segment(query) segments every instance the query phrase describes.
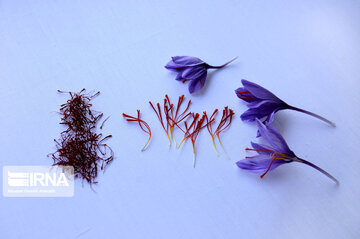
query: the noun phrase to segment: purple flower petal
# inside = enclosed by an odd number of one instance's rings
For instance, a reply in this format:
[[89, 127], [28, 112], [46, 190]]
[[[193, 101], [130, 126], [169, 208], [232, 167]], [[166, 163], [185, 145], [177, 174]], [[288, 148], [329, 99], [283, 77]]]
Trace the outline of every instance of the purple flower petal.
[[165, 68], [171, 71], [178, 72], [182, 71], [184, 68], [184, 67], [177, 64], [172, 61], [169, 61], [165, 66]]
[[[247, 102], [252, 102], [260, 100], [260, 99], [257, 98], [249, 92], [243, 87], [241, 87], [237, 89], [236, 88], [235, 92], [238, 97], [239, 98]], [[246, 93], [247, 92], [249, 93]]]
[[182, 73], [182, 78], [189, 80], [191, 80], [199, 78], [203, 76], [204, 72], [208, 71], [207, 70], [205, 66], [201, 65], [202, 66], [190, 67], [185, 69]]
[[205, 64], [201, 59], [195, 57], [181, 56], [174, 56], [176, 57], [172, 57], [172, 60], [168, 62], [165, 68], [172, 71], [178, 72], [182, 71], [187, 68], [199, 65], [200, 64], [206, 65]]
[[205, 63], [200, 59], [195, 57], [185, 56], [176, 56], [172, 57], [172, 60], [175, 64], [183, 66], [192, 66]]
[[177, 75], [176, 80], [179, 81], [184, 81], [185, 80], [182, 76], [182, 71], [180, 71]]
[[207, 75], [207, 71], [205, 71], [204, 70], [203, 75], [202, 75], [198, 78], [197, 79], [193, 79], [190, 83], [189, 88], [189, 92], [192, 93], [201, 89], [205, 84]]
[[269, 155], [273, 152], [276, 151], [271, 147], [266, 145], [254, 143], [255, 142], [251, 142], [251, 144], [253, 148], [253, 149], [257, 150], [257, 153], [260, 154], [265, 154]]
[[279, 108], [278, 110], [274, 110], [267, 118], [265, 121], [266, 123], [271, 124], [274, 120], [274, 116], [277, 111], [280, 110]]
[[[269, 114], [265, 121], [263, 121], [264, 125], [266, 122], [267, 124], [271, 124], [274, 120], [274, 116], [276, 112], [284, 108], [277, 108], [279, 109], [275, 109], [270, 115]], [[256, 138], [257, 137], [260, 137], [261, 135], [260, 136], [260, 132], [258, 129], [257, 134]]]
[[243, 121], [255, 121], [256, 119], [260, 119], [266, 116], [267, 116], [276, 110], [279, 105], [275, 102], [268, 100], [264, 100], [260, 101], [255, 101], [248, 104], [249, 109], [243, 113], [240, 117]]
[[[270, 165], [273, 160], [269, 155], [261, 154], [260, 154], [253, 157], [249, 157], [239, 161], [236, 163], [238, 167], [246, 171], [257, 174], [266, 172]], [[288, 163], [288, 161], [280, 160], [274, 160], [274, 161], [271, 166], [270, 171], [285, 163]]]
[[279, 98], [272, 93], [266, 89], [254, 83], [243, 79], [242, 82], [243, 86], [252, 94], [256, 97], [260, 99], [264, 99], [276, 101], [279, 103], [280, 102], [282, 102]]
[[295, 156], [293, 152], [291, 151], [286, 142], [279, 132], [278, 132], [276, 128], [275, 128], [269, 124], [264, 124], [258, 119], [256, 119], [260, 135], [275, 149], [275, 151], [286, 154]]
[[190, 94], [200, 89], [205, 85], [207, 74], [207, 70], [211, 68], [215, 69], [219, 69], [224, 67], [234, 60], [237, 59], [236, 58], [220, 66], [212, 66], [206, 63], [200, 59], [195, 57], [185, 56], [176, 56], [171, 58], [173, 59], [164, 67], [167, 69], [178, 73], [176, 80], [184, 82], [191, 80], [189, 87]]

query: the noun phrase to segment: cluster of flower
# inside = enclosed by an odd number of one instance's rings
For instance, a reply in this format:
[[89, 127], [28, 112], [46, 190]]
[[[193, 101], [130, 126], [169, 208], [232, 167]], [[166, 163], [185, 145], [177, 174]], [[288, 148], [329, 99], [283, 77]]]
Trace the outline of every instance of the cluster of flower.
[[[334, 123], [320, 116], [313, 113], [290, 105], [283, 101], [266, 89], [252, 82], [242, 80], [243, 87], [237, 89], [235, 92], [239, 98], [247, 102], [249, 109], [240, 116], [243, 121], [256, 121], [258, 126], [258, 136], [261, 136], [269, 145], [264, 145], [251, 142], [253, 149], [247, 148], [245, 149], [255, 151], [259, 154], [252, 157], [247, 157], [243, 160], [240, 160], [237, 164], [240, 168], [253, 173], [262, 173], [261, 178], [269, 171], [274, 169], [283, 164], [294, 162], [299, 162], [310, 166], [320, 171], [330, 178], [338, 185], [338, 180], [322, 169], [308, 161], [300, 158], [290, 149], [282, 136], [276, 128], [271, 125], [274, 119], [274, 116], [277, 111], [287, 109], [293, 110], [308, 114], [324, 121], [334, 127], [336, 127]], [[267, 117], [262, 123], [259, 119]]]
[[[258, 155], [246, 158], [237, 162], [238, 167], [247, 171], [255, 173], [261, 173], [261, 178], [268, 172], [283, 164], [294, 162], [299, 162], [311, 166], [324, 174], [338, 184], [338, 180], [322, 169], [312, 163], [298, 157], [288, 146], [281, 134], [271, 124], [274, 119], [274, 115], [277, 111], [287, 109], [298, 111], [315, 117], [335, 127], [334, 123], [320, 116], [308, 111], [287, 104], [272, 93], [266, 89], [250, 81], [242, 80], [243, 87], [239, 88], [235, 91], [239, 98], [247, 102], [249, 109], [240, 116], [243, 121], [256, 121], [258, 126], [258, 135], [268, 142], [269, 146], [251, 142], [253, 149], [245, 148], [249, 151], [256, 151]], [[190, 94], [204, 87], [207, 75], [207, 70], [213, 68], [218, 69], [227, 65], [235, 59], [220, 66], [212, 66], [196, 57], [182, 56], [175, 56], [164, 68], [178, 73], [176, 79], [182, 82], [191, 81], [189, 87]], [[265, 122], [259, 120], [266, 117]]]

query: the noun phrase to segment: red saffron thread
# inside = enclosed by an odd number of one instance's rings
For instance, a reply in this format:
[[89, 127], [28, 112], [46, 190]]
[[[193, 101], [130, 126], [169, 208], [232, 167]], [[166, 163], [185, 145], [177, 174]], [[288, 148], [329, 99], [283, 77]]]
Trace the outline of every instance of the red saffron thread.
[[[169, 115], [171, 110], [173, 109], [173, 105], [169, 103], [165, 97], [164, 101], [163, 108], [165, 119], [165, 124], [164, 122], [161, 108], [160, 103], [156, 103], [157, 109], [154, 106], [150, 100], [149, 103], [155, 112], [164, 130], [165, 131], [169, 141], [169, 148], [171, 145], [170, 132], [171, 120]], [[165, 125], [166, 123], [166, 127]]]
[[68, 128], [62, 132], [61, 132], [59, 141], [55, 139], [57, 151], [51, 154], [54, 164], [52, 165], [73, 166], [74, 168], [74, 177], [84, 179], [91, 185], [98, 183], [94, 180], [97, 178], [99, 170], [104, 170], [111, 163], [114, 158], [112, 149], [106, 144], [102, 142], [112, 137], [112, 135], [104, 136], [96, 133], [97, 124], [103, 114], [95, 111], [91, 109], [92, 105], [90, 102], [94, 97], [98, 96], [100, 92], [94, 94], [86, 93], [85, 88], [78, 93], [58, 91], [60, 93], [68, 93], [70, 96], [66, 103], [60, 106], [60, 115], [62, 116], [60, 124], [64, 125]]
[[102, 123], [100, 127], [100, 129], [102, 129], [105, 123], [110, 117], [109, 115]]
[[[267, 169], [260, 177], [262, 178], [270, 171], [271, 167], [275, 160], [283, 160], [287, 158], [285, 154], [276, 152], [272, 150], [258, 150], [250, 148], [247, 148], [244, 150], [251, 151], [267, 152], [271, 152], [270, 156], [272, 159], [272, 160], [269, 165]], [[248, 158], [253, 158], [251, 157], [245, 157]]]
[[[192, 120], [190, 126], [186, 121], [184, 122], [185, 126], [185, 130], [184, 137], [180, 144], [178, 148], [179, 148], [186, 139], [190, 139], [192, 144], [193, 150], [193, 154], [194, 156], [193, 165], [195, 169], [196, 162], [196, 158], [195, 143], [198, 136], [201, 130], [205, 127], [207, 127], [208, 123], [204, 125], [203, 124], [205, 120], [206, 116], [205, 112], [200, 119], [200, 113], [191, 113]], [[208, 122], [211, 124], [214, 121], [212, 120]]]
[[252, 100], [260, 100], [260, 99], [252, 97], [250, 92], [248, 91], [240, 92], [242, 91], [238, 91], [235, 93], [239, 94], [239, 98], [243, 99], [247, 100], [245, 99]]
[[170, 130], [169, 131], [171, 139], [174, 139], [173, 134], [174, 127], [176, 126], [181, 130], [184, 132], [184, 131], [180, 126], [179, 128], [179, 124], [191, 114], [190, 111], [188, 114], [187, 112], [189, 109], [191, 102], [191, 100], [189, 100], [184, 110], [180, 113], [180, 109], [185, 97], [182, 94], [179, 98], [176, 108], [175, 110], [174, 107], [170, 107], [174, 105], [172, 105], [168, 96], [169, 95], [165, 95], [165, 101], [169, 108], [171, 108], [171, 109], [168, 115], [168, 122], [170, 126]]
[[215, 122], [215, 117], [219, 109], [215, 109], [212, 115], [211, 115], [209, 119], [205, 111], [204, 113], [207, 121], [207, 128], [212, 138], [212, 142], [215, 150], [218, 156], [219, 156], [219, 154], [216, 148], [215, 141], [215, 136], [217, 137], [220, 144], [225, 153], [227, 153], [226, 152], [222, 143], [220, 139], [220, 133], [227, 129], [230, 125], [231, 124], [233, 115], [235, 114], [233, 110], [228, 108], [228, 106], [226, 106], [223, 110], [222, 118], [221, 119], [215, 131], [213, 131], [211, 122]]
[[126, 121], [131, 122], [138, 122], [139, 125], [142, 130], [149, 135], [149, 137], [146, 143], [142, 149], [141, 151], [144, 151], [147, 147], [150, 141], [152, 135], [151, 132], [150, 126], [143, 120], [141, 120], [140, 115], [140, 110], [137, 110], [137, 117], [135, 117], [128, 115], [124, 113], [122, 114]]

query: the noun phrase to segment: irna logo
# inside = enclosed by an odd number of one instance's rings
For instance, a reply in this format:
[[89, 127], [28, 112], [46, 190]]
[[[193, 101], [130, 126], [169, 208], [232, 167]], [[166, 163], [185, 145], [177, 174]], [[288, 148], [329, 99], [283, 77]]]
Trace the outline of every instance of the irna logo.
[[67, 166], [5, 166], [3, 169], [3, 195], [7, 197], [66, 197], [73, 196], [74, 190], [74, 171], [73, 167]]
[[20, 187], [27, 187], [48, 186], [56, 186], [54, 187], [63, 186], [69, 186], [69, 184], [64, 173], [56, 174], [58, 173], [40, 172], [29, 173], [23, 172], [8, 172], [8, 184], [9, 186]]

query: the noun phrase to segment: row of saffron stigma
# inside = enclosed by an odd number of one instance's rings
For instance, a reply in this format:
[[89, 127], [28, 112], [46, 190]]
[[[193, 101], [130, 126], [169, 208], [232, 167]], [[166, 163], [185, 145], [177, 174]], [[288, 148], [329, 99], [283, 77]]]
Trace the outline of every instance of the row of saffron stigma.
[[[215, 137], [217, 137], [220, 144], [225, 153], [225, 151], [219, 135], [230, 126], [234, 114], [234, 111], [226, 106], [223, 110], [221, 119], [215, 130], [211, 127], [215, 121], [215, 118], [219, 110], [216, 108], [209, 118], [205, 110], [201, 117], [199, 113], [190, 112], [189, 109], [191, 104], [191, 100], [188, 101], [185, 107], [182, 107], [185, 98], [182, 94], [178, 100], [176, 107], [172, 104], [168, 95], [165, 95], [163, 106], [158, 103], [155, 106], [150, 100], [149, 103], [156, 114], [162, 127], [166, 134], [169, 141], [169, 148], [173, 139], [178, 149], [188, 138], [191, 141], [193, 149], [194, 160], [193, 165], [195, 168], [196, 159], [195, 143], [200, 131], [206, 127], [211, 136], [213, 145], [217, 155], [219, 156], [215, 143]], [[148, 140], [142, 150], [143, 151], [148, 147], [152, 134], [150, 126], [145, 121], [141, 119], [140, 110], [137, 110], [137, 116], [133, 116], [123, 113], [123, 117], [129, 122], [137, 122], [140, 128], [149, 135]], [[178, 147], [173, 134], [175, 127], [179, 129], [183, 132], [184, 136]]]

